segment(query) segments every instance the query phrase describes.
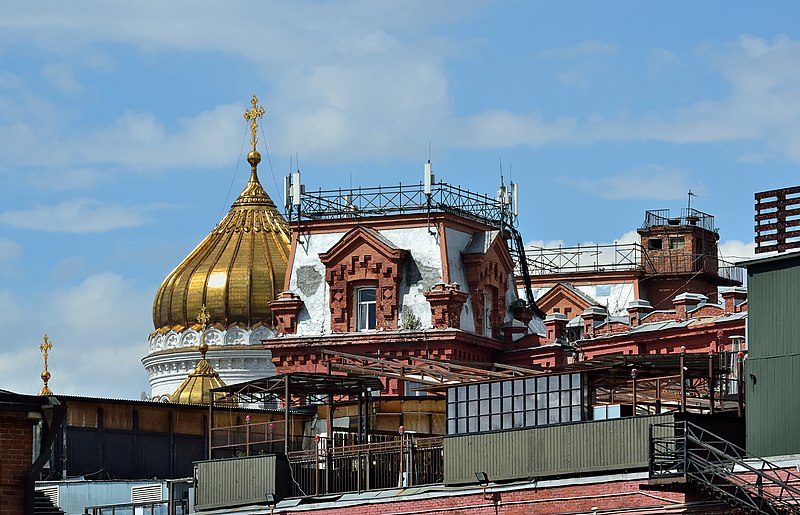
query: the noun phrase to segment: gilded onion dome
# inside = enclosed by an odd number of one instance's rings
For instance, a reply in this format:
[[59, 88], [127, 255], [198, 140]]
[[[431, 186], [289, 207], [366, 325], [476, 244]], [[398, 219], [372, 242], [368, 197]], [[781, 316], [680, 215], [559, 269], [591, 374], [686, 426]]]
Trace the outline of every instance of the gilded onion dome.
[[272, 313], [268, 305], [282, 291], [286, 272], [290, 245], [288, 225], [260, 183], [257, 174], [257, 166], [262, 158], [256, 149], [255, 118], [263, 113], [263, 108], [256, 109], [257, 98], [253, 97], [253, 110], [244, 115], [249, 121], [252, 117], [253, 147], [246, 158], [252, 167], [249, 181], [225, 217], [216, 227], [162, 283], [156, 295], [153, 307], [153, 320], [156, 331], [165, 332], [172, 330], [178, 332], [195, 324], [194, 316], [204, 304], [213, 314], [209, 324], [226, 327], [236, 323], [243, 327], [274, 326]]
[[183, 382], [170, 397], [170, 402], [190, 404], [209, 404], [211, 397], [210, 390], [226, 386], [218, 374], [209, 363], [205, 357], [209, 347], [205, 342], [205, 335], [206, 323], [211, 319], [211, 315], [203, 304], [197, 319], [200, 325], [201, 341], [199, 348], [201, 357], [196, 366]]

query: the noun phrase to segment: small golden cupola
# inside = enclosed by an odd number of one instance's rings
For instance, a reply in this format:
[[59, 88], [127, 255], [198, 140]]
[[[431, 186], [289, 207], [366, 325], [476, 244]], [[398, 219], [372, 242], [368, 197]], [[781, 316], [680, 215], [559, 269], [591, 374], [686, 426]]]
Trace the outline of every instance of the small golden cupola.
[[200, 326], [200, 349], [201, 357], [194, 369], [170, 397], [170, 402], [189, 404], [210, 404], [210, 389], [226, 386], [218, 374], [206, 359], [206, 354], [208, 350], [208, 346], [205, 341], [206, 324], [211, 317], [204, 304], [196, 318]]
[[251, 108], [245, 112], [245, 119], [250, 122], [252, 148], [246, 157], [252, 168], [249, 181], [225, 217], [207, 237], [165, 279], [158, 290], [153, 307], [154, 330], [162, 334], [171, 330], [178, 333], [193, 325], [193, 313], [197, 313], [203, 304], [213, 313], [208, 325], [222, 329], [235, 325], [245, 328], [266, 327], [271, 329], [275, 326], [269, 304], [283, 289], [290, 247], [290, 229], [259, 181], [256, 170], [262, 155], [256, 150], [258, 119], [264, 115], [264, 108], [258, 105], [258, 99], [253, 95]]

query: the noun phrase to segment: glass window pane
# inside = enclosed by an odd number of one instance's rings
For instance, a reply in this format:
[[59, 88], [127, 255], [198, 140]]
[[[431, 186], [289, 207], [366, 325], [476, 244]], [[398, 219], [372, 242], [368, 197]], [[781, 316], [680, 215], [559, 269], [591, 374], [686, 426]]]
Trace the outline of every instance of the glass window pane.
[[500, 397], [501, 385], [499, 382], [494, 382], [496, 383], [491, 383], [491, 396], [494, 397]]
[[513, 408], [515, 412], [519, 412], [524, 411], [525, 407], [525, 397], [521, 395], [513, 397]]
[[490, 391], [488, 382], [483, 384], [479, 385], [480, 397], [481, 399], [485, 399], [489, 398], [489, 391]]
[[580, 405], [581, 403], [580, 399], [581, 395], [581, 391], [579, 389], [575, 389], [571, 391], [571, 404], [576, 405]]
[[469, 385], [468, 390], [468, 396], [469, 400], [478, 399], [478, 386], [476, 385]]
[[526, 421], [525, 423], [527, 427], [535, 426], [536, 424], [536, 412], [531, 410], [530, 411], [526, 411], [525, 416], [526, 414]]
[[491, 429], [494, 430], [502, 429], [501, 424], [501, 415], [492, 415], [491, 418]]
[[562, 391], [560, 395], [561, 406], [569, 406], [571, 403], [571, 392], [569, 391]]
[[456, 428], [456, 420], [454, 419], [450, 419], [448, 420], [448, 424], [447, 433], [450, 434], [455, 434]]
[[576, 374], [572, 374], [572, 384], [573, 388], [576, 387], [580, 388], [581, 382], [581, 378], [580, 374], [574, 373]]
[[457, 410], [457, 417], [459, 418], [463, 418], [467, 416], [467, 403], [465, 402], [459, 402], [457, 405], [458, 409]]
[[500, 413], [501, 409], [501, 399], [499, 398], [495, 398], [491, 399], [491, 412], [494, 413]]
[[461, 418], [457, 420], [457, 433], [461, 434], [465, 434], [467, 431], [467, 422], [466, 418]]
[[479, 401], [477, 400], [471, 400], [470, 402], [469, 400], [469, 405], [468, 412], [470, 417], [476, 416], [478, 415]]
[[530, 394], [535, 392], [535, 378], [529, 378], [525, 380], [525, 384], [526, 392]]
[[548, 381], [548, 389], [552, 391], [553, 390], [558, 390], [560, 381], [559, 380], [559, 376], [555, 375], [553, 376], [549, 376]]
[[565, 374], [561, 375], [561, 390], [565, 390], [570, 388], [570, 377], [572, 377], [568, 374]]
[[556, 391], [554, 392], [548, 393], [548, 407], [551, 408], [558, 407], [559, 405], [559, 393], [560, 392]]
[[547, 408], [547, 393], [537, 393], [536, 398], [537, 396], [537, 409], [542, 409]]
[[478, 431], [478, 418], [476, 417], [470, 417], [468, 420], [468, 429], [470, 433], [473, 433]]
[[480, 414], [482, 415], [489, 414], [490, 403], [491, 402], [487, 399], [480, 401]]
[[513, 413], [513, 427], [515, 428], [519, 428], [524, 427], [525, 423], [524, 422], [524, 412]]
[[572, 420], [574, 421], [578, 421], [582, 420], [582, 411], [580, 406], [574, 406], [570, 409], [572, 410]]
[[561, 410], [561, 421], [563, 422], [567, 422], [571, 421], [571, 408], [569, 407], [562, 407]]
[[503, 419], [503, 428], [505, 429], [509, 429], [513, 427], [513, 415], [510, 413], [506, 413], [502, 415]]
[[555, 409], [549, 409], [548, 412], [548, 423], [551, 424], [556, 424], [560, 422], [559, 411], [558, 407]]
[[538, 410], [537, 413], [537, 425], [546, 425], [547, 423], [547, 410]]
[[512, 402], [513, 398], [511, 397], [504, 397], [502, 400], [502, 410], [504, 413], [508, 413], [512, 411]]
[[505, 381], [500, 384], [502, 384], [502, 388], [503, 396], [511, 396], [513, 392], [512, 389], [513, 384], [512, 381]]
[[372, 301], [373, 303], [376, 299], [376, 288], [361, 288], [358, 290], [359, 296], [359, 302], [362, 303]]
[[537, 392], [545, 392], [547, 389], [547, 377], [540, 377], [536, 379], [537, 387]]

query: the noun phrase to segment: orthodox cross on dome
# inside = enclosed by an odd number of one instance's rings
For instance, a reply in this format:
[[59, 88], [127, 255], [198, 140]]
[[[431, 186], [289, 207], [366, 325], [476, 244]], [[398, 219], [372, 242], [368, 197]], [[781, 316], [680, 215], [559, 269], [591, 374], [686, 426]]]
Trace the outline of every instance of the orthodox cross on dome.
[[208, 349], [208, 346], [205, 342], [205, 333], [207, 322], [211, 319], [211, 314], [207, 310], [205, 304], [203, 304], [199, 313], [196, 318], [201, 327], [200, 334], [201, 341], [199, 349], [202, 355], [202, 358], [205, 359], [205, 355]]
[[254, 94], [251, 100], [252, 108], [245, 111], [244, 116], [245, 119], [251, 122], [250, 125], [252, 137], [251, 138], [252, 151], [255, 152], [256, 150], [257, 137], [258, 119], [263, 117], [265, 111], [263, 106], [258, 106], [258, 99]]
[[41, 375], [44, 385], [38, 395], [52, 395], [53, 393], [48, 386], [48, 382], [51, 376], [48, 370], [48, 360], [49, 352], [53, 347], [52, 343], [45, 333], [43, 342], [40, 344], [39, 349], [42, 352], [44, 361], [44, 369]]

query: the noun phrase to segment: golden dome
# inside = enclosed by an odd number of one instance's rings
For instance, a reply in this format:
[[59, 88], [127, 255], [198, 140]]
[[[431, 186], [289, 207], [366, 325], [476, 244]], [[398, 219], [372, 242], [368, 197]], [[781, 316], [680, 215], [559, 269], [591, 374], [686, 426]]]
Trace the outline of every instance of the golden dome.
[[170, 401], [175, 403], [196, 404], [209, 404], [210, 400], [210, 390], [216, 388], [226, 386], [218, 374], [210, 365], [203, 354], [196, 367], [170, 397]]
[[256, 150], [247, 155], [251, 166], [250, 180], [225, 217], [199, 245], [162, 283], [155, 298], [153, 309], [154, 326], [157, 331], [180, 330], [193, 324], [194, 315], [204, 303], [213, 314], [209, 323], [227, 327], [235, 323], [250, 327], [261, 325], [273, 327], [273, 317], [268, 305], [283, 290], [290, 245], [288, 225], [258, 180], [257, 165], [261, 157]]

